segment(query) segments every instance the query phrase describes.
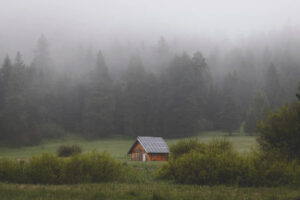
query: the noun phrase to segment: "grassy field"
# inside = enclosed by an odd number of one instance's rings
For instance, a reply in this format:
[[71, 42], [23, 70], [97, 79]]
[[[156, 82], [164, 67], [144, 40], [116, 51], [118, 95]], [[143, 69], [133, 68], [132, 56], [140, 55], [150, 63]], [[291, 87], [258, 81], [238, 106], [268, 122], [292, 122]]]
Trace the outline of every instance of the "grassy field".
[[[87, 200], [167, 200], [221, 200], [300, 200], [300, 192], [299, 188], [286, 187], [270, 188], [243, 188], [231, 186], [207, 186], [181, 185], [170, 182], [155, 179], [155, 171], [161, 166], [161, 162], [144, 163], [138, 162], [126, 162], [134, 168], [134, 181], [128, 181], [116, 183], [83, 184], [73, 185], [26, 185], [3, 183], [0, 182], [0, 200], [12, 200], [10, 199], [25, 200], [37, 199], [44, 200], [66, 200], [70, 199], [74, 200], [78, 199]], [[34, 155], [39, 155], [43, 152], [51, 152], [55, 153], [58, 147], [63, 144], [80, 144], [85, 152], [93, 150], [102, 151], [106, 150], [116, 159], [124, 161], [128, 159], [127, 152], [133, 143], [135, 139], [102, 139], [91, 141], [73, 137], [62, 140], [58, 140], [46, 141], [37, 146], [16, 148], [0, 147], [0, 157], [21, 158], [28, 158]], [[221, 132], [205, 132], [200, 134], [196, 137], [203, 142], [207, 142], [215, 137], [225, 137], [233, 143], [234, 147], [241, 153], [248, 152], [252, 148], [256, 148], [256, 138], [252, 136], [238, 135], [228, 136]], [[179, 139], [170, 139], [165, 141], [170, 145], [174, 143]]]
[[125, 184], [119, 183], [97, 184], [92, 184], [52, 186], [30, 185], [0, 184], [0, 200], [9, 200], [13, 199], [18, 200], [30, 200], [34, 199], [47, 200], [64, 200], [68, 199], [77, 200], [144, 200], [300, 200], [300, 191], [296, 188], [286, 188], [282, 187], [278, 188], [243, 188], [219, 186], [199, 186], [177, 185], [167, 183], [145, 184]]
[[[127, 153], [129, 149], [134, 142], [134, 139], [110, 139], [88, 140], [84, 140], [80, 138], [75, 138], [73, 137], [62, 140], [58, 140], [46, 141], [41, 144], [37, 146], [27, 147], [14, 148], [6, 147], [0, 147], [0, 157], [21, 158], [27, 158], [35, 155], [39, 155], [44, 152], [51, 152], [55, 153], [58, 147], [63, 144], [80, 144], [84, 151], [90, 151], [94, 150], [101, 151], [106, 151], [110, 153], [114, 158], [123, 160], [127, 159]], [[197, 138], [203, 142], [207, 142], [215, 137], [224, 137], [231, 141], [236, 149], [241, 153], [249, 151], [252, 147], [255, 148], [256, 144], [255, 137], [251, 136], [236, 135], [229, 137], [225, 133], [219, 132], [206, 132], [198, 134]], [[170, 145], [174, 143], [179, 139], [170, 139], [165, 141]]]

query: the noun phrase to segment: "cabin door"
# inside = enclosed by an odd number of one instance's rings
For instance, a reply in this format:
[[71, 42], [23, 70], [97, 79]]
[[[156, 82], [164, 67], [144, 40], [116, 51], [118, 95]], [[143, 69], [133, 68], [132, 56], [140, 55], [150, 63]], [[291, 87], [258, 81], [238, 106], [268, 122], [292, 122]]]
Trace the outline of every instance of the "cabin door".
[[146, 160], [146, 156], [145, 152], [142, 156], [142, 161], [145, 162]]

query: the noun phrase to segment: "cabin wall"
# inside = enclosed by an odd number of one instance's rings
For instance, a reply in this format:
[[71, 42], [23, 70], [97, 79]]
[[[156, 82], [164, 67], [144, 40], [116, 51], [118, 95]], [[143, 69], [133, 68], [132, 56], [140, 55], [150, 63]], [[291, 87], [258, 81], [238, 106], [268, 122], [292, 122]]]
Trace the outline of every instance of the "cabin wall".
[[154, 154], [150, 154], [149, 156], [151, 161], [167, 161], [168, 159], [168, 154], [161, 153], [158, 153]]
[[144, 154], [146, 154], [146, 161], [151, 161], [151, 159], [149, 155], [150, 154], [147, 154], [142, 145], [138, 142], [137, 141], [132, 150], [131, 156], [131, 160], [136, 161], [142, 161], [143, 155]]

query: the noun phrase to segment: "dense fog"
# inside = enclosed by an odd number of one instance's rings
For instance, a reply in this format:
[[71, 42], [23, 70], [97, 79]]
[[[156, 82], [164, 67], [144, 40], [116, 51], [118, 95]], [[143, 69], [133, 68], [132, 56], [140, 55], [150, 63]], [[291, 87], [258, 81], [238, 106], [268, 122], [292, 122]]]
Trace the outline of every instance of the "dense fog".
[[267, 109], [274, 110], [283, 104], [295, 101], [300, 75], [300, 3], [295, 0], [215, 1], [174, 0], [156, 1], [137, 0], [129, 1], [119, 0], [105, 1], [87, 0], [89, 1], [69, 0], [54, 1], [46, 0], [0, 0], [0, 59], [2, 63], [0, 82], [0, 140], [18, 144], [34, 144], [44, 138], [59, 137], [69, 134], [76, 134], [92, 137], [155, 135], [170, 137], [181, 137], [208, 130], [223, 130], [230, 134], [241, 129], [250, 134], [255, 134], [256, 122], [262, 119]]
[[236, 0], [230, 0], [225, 2], [216, 0], [208, 1], [198, 1], [194, 0], [182, 1], [177, 0], [151, 1], [141, 0], [125, 1], [121, 0], [103, 1], [90, 0], [83, 2], [79, 0], [69, 0], [55, 1], [45, 0], [41, 1], [37, 0], [24, 1], [20, 0], [1, 0], [0, 5], [0, 23], [1, 27], [0, 36], [0, 55], [3, 59], [6, 53], [14, 54], [17, 50], [21, 51], [28, 62], [32, 59], [34, 44], [40, 35], [44, 33], [51, 45], [52, 55], [56, 57], [67, 52], [73, 52], [82, 47], [106, 50], [108, 54], [119, 45], [130, 47], [134, 50], [143, 44], [147, 47], [152, 47], [161, 35], [176, 46], [177, 51], [188, 51], [193, 50], [210, 51], [215, 48], [230, 47], [243, 43], [258, 35], [267, 37], [275, 31], [275, 34], [281, 34], [283, 28], [287, 26], [294, 28], [299, 24], [299, 2], [295, 0], [277, 0], [276, 2], [269, 0], [240, 1]]

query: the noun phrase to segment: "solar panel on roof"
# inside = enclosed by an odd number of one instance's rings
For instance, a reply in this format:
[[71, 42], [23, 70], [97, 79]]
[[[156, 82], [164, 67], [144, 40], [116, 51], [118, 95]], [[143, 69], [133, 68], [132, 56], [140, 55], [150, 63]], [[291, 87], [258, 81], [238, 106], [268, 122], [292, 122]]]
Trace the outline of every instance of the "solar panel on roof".
[[144, 148], [147, 153], [169, 153], [169, 149], [166, 143], [163, 139], [164, 138], [158, 137], [140, 137], [140, 135], [137, 139], [141, 144]]

